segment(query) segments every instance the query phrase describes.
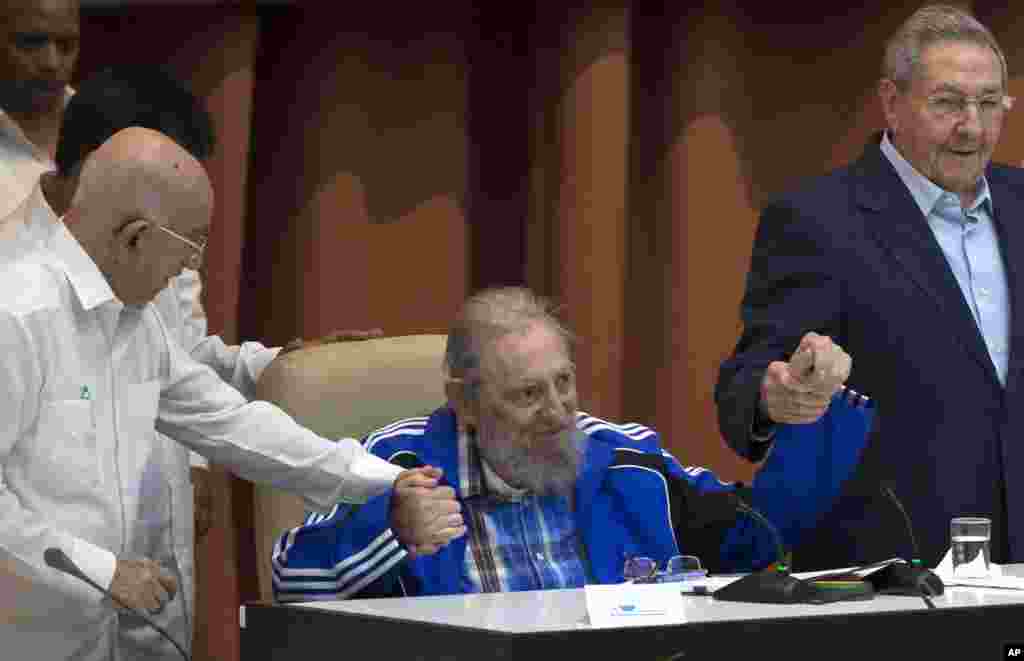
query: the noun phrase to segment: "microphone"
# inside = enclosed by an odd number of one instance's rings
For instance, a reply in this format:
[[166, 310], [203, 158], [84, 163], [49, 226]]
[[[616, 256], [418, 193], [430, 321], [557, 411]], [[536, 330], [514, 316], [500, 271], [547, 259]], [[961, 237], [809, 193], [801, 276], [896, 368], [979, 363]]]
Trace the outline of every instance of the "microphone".
[[909, 563], [892, 563], [865, 577], [866, 581], [870, 582], [879, 593], [911, 595], [919, 595], [930, 610], [936, 608], [930, 598], [944, 593], [944, 584], [936, 574], [922, 566], [919, 547], [913, 531], [910, 518], [903, 505], [889, 486], [881, 485], [881, 491], [886, 497], [901, 513], [912, 547], [913, 557]]
[[812, 603], [817, 604], [856, 599], [871, 599], [874, 595], [873, 586], [865, 581], [853, 580], [822, 583], [813, 580], [807, 581], [792, 576], [786, 561], [782, 537], [775, 525], [765, 516], [735, 495], [731, 494], [735, 510], [749, 517], [768, 530], [771, 535], [776, 551], [777, 560], [774, 567], [750, 574], [715, 591], [712, 595], [716, 600], [762, 603]]
[[111, 592], [97, 583], [89, 577], [59, 548], [51, 547], [44, 550], [44, 562], [52, 568], [80, 579], [106, 596], [119, 605], [142, 619], [173, 645], [186, 661], [191, 661], [186, 651], [161, 627], [157, 624], [145, 613], [126, 604]]

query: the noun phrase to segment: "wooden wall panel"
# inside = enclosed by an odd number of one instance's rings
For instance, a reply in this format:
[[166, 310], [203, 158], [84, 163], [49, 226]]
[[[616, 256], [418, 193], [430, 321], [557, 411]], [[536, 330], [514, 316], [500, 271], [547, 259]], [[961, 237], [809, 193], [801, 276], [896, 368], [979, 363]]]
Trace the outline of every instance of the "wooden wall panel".
[[994, 160], [1019, 165], [1024, 164], [1024, 11], [1015, 3], [996, 0], [979, 0], [975, 3], [975, 10], [980, 19], [991, 27], [1007, 59], [1009, 82], [1009, 93], [1017, 98], [1017, 103], [1008, 115], [1003, 130], [1001, 140], [994, 154]]
[[443, 330], [467, 290], [465, 201], [467, 182], [466, 58], [453, 23], [438, 15], [418, 17], [414, 27], [394, 28], [385, 12], [357, 14], [339, 26], [328, 10], [280, 11], [264, 31], [257, 87], [251, 209], [248, 220], [241, 322], [248, 334], [276, 345], [296, 336], [315, 337], [335, 329], [381, 327], [388, 334]]
[[624, 315], [626, 180], [629, 125], [629, 81], [628, 12], [622, 7], [603, 7], [589, 12], [545, 7], [537, 12], [538, 33], [530, 36], [535, 79], [529, 91], [530, 117], [530, 164], [528, 196], [531, 214], [527, 221], [527, 284], [564, 305], [564, 318], [578, 338], [575, 353], [582, 408], [595, 415], [617, 420], [622, 416], [623, 320]]

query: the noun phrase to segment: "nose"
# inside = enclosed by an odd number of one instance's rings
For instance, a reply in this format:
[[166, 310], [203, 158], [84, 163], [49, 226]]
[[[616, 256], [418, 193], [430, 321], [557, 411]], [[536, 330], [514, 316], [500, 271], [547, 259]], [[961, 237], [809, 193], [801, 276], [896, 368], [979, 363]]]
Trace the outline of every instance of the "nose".
[[36, 60], [37, 66], [41, 74], [56, 75], [61, 69], [62, 58], [57, 45], [53, 40], [49, 40], [46, 44], [37, 51]]
[[973, 133], [980, 132], [983, 128], [983, 122], [980, 107], [977, 102], [968, 102], [964, 104], [959, 116], [959, 121], [956, 126], [959, 131]]

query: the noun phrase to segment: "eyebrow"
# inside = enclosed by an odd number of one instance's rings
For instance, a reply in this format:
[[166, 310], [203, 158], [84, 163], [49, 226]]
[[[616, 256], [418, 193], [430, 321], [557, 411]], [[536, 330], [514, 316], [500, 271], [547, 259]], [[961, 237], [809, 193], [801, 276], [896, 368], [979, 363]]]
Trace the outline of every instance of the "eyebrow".
[[12, 33], [16, 38], [23, 39], [54, 40], [54, 41], [65, 40], [80, 40], [80, 32], [77, 30], [63, 30], [25, 29], [15, 31]]
[[[968, 94], [963, 90], [949, 83], [943, 83], [934, 88], [931, 93], [946, 92], [954, 93], [965, 97], [972, 96]], [[980, 93], [982, 95], [1003, 93], [1003, 86], [1000, 84], [994, 87], [984, 87]]]
[[[512, 382], [512, 387], [521, 387], [544, 382], [548, 374], [541, 376], [535, 376], [513, 377]], [[559, 376], [567, 372], [574, 373], [576, 369], [575, 363], [566, 363], [553, 370], [550, 374], [552, 376]]]

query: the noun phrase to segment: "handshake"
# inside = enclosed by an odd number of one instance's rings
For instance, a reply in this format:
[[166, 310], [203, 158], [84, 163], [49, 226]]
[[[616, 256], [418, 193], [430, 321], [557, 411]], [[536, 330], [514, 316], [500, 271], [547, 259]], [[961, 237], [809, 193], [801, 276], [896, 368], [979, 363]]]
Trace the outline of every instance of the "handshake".
[[391, 504], [390, 516], [392, 529], [400, 542], [406, 546], [411, 557], [434, 554], [453, 540], [465, 534], [466, 530], [461, 512], [461, 504], [456, 500], [454, 488], [438, 485], [443, 472], [440, 468], [425, 466], [403, 471], [396, 479]]

